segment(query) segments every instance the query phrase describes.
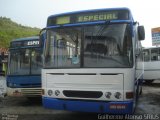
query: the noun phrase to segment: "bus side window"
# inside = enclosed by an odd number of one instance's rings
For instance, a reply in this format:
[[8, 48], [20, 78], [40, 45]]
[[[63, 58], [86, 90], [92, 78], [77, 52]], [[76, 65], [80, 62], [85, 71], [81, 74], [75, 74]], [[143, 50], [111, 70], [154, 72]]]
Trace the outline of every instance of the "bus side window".
[[149, 49], [145, 49], [147, 50], [144, 50], [143, 54], [144, 52], [144, 61], [150, 61], [150, 54]]
[[158, 60], [158, 49], [156, 47], [155, 49], [151, 49], [151, 60], [156, 61]]
[[152, 59], [153, 60], [157, 60], [157, 56], [153, 56]]

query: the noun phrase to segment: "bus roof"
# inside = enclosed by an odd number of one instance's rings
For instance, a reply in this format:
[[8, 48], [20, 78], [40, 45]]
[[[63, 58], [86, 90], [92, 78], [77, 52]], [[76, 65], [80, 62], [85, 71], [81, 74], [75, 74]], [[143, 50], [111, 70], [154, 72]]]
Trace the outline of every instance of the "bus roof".
[[[134, 21], [133, 16], [132, 18], [132, 14], [129, 8], [124, 7], [122, 8], [112, 8], [96, 9], [85, 10], [77, 11], [67, 12], [65, 13], [57, 14], [49, 16], [47, 22], [47, 26], [52, 26], [62, 24], [60, 25], [65, 24], [69, 24], [88, 22], [99, 21], [116, 20], [129, 20]], [[86, 20], [86, 19], [81, 21], [80, 19], [82, 18], [83, 19], [82, 17], [88, 17], [88, 20]], [[114, 15], [112, 16], [109, 15]], [[69, 22], [66, 22], [67, 21]]]
[[39, 36], [33, 36], [31, 37], [27, 37], [23, 38], [15, 39], [10, 42], [10, 49], [11, 49], [15, 48], [13, 49], [17, 48], [15, 49], [19, 48], [23, 48], [36, 47], [40, 47], [41, 46], [41, 42], [40, 41]]
[[84, 13], [88, 12], [92, 12], [105, 11], [119, 10], [126, 10], [130, 12], [131, 13], [130, 9], [126, 7], [121, 7], [123, 8], [110, 8], [96, 9], [91, 9], [85, 10], [75, 11], [63, 13], [51, 15], [47, 18], [49, 18], [59, 16], [71, 14]]

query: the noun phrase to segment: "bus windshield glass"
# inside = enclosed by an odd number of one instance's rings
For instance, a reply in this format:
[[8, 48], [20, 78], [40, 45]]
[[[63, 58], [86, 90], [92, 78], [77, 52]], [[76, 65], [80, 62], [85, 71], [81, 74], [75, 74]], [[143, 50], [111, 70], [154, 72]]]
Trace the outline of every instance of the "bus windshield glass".
[[28, 48], [24, 49], [14, 49], [10, 50], [10, 59], [9, 70], [10, 68], [9, 73], [9, 75], [39, 75], [41, 72], [42, 65], [41, 60], [42, 60], [41, 58], [42, 50], [39, 48]]
[[55, 28], [47, 30], [47, 42], [46, 40], [44, 67], [47, 68], [118, 68], [125, 68], [132, 67], [133, 65], [133, 61], [132, 40], [132, 33], [131, 29], [130, 24], [126, 23], [121, 23], [117, 24], [103, 24], [74, 27], [69, 27]]

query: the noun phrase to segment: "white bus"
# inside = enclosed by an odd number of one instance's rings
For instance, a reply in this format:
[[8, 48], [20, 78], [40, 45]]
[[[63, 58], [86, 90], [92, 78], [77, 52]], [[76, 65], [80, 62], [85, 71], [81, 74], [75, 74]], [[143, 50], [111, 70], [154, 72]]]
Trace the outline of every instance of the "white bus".
[[49, 16], [47, 21], [46, 33], [47, 32], [44, 53], [44, 65], [42, 71], [42, 88], [43, 94], [42, 98], [44, 107], [46, 108], [72, 111], [93, 112], [101, 113], [124, 114], [132, 113], [135, 107], [136, 100], [140, 89], [141, 80], [143, 80], [143, 54], [140, 41], [144, 39], [145, 35], [143, 26], [139, 26], [138, 22], [134, 21], [131, 13], [128, 8], [112, 8], [110, 9], [104, 9], [80, 11]]
[[159, 79], [160, 79], [160, 47], [153, 47], [151, 48], [145, 48], [143, 49], [144, 57], [144, 78], [146, 83], [152, 83], [154, 80]]

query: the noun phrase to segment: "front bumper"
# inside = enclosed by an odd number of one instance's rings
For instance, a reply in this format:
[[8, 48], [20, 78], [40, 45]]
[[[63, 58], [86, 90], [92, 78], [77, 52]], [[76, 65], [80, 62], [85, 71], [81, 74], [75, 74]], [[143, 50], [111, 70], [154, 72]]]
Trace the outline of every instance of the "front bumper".
[[115, 101], [111, 102], [93, 101], [75, 100], [65, 100], [46, 97], [42, 97], [43, 107], [51, 109], [62, 110], [74, 111], [85, 112], [90, 112], [101, 113], [118, 114], [132, 114], [133, 112], [133, 101]]
[[30, 97], [40, 97], [42, 92], [41, 93], [41, 88], [40, 87], [38, 88], [9, 88], [8, 86], [7, 91], [7, 95], [10, 96], [14, 96], [19, 97], [23, 96]]

